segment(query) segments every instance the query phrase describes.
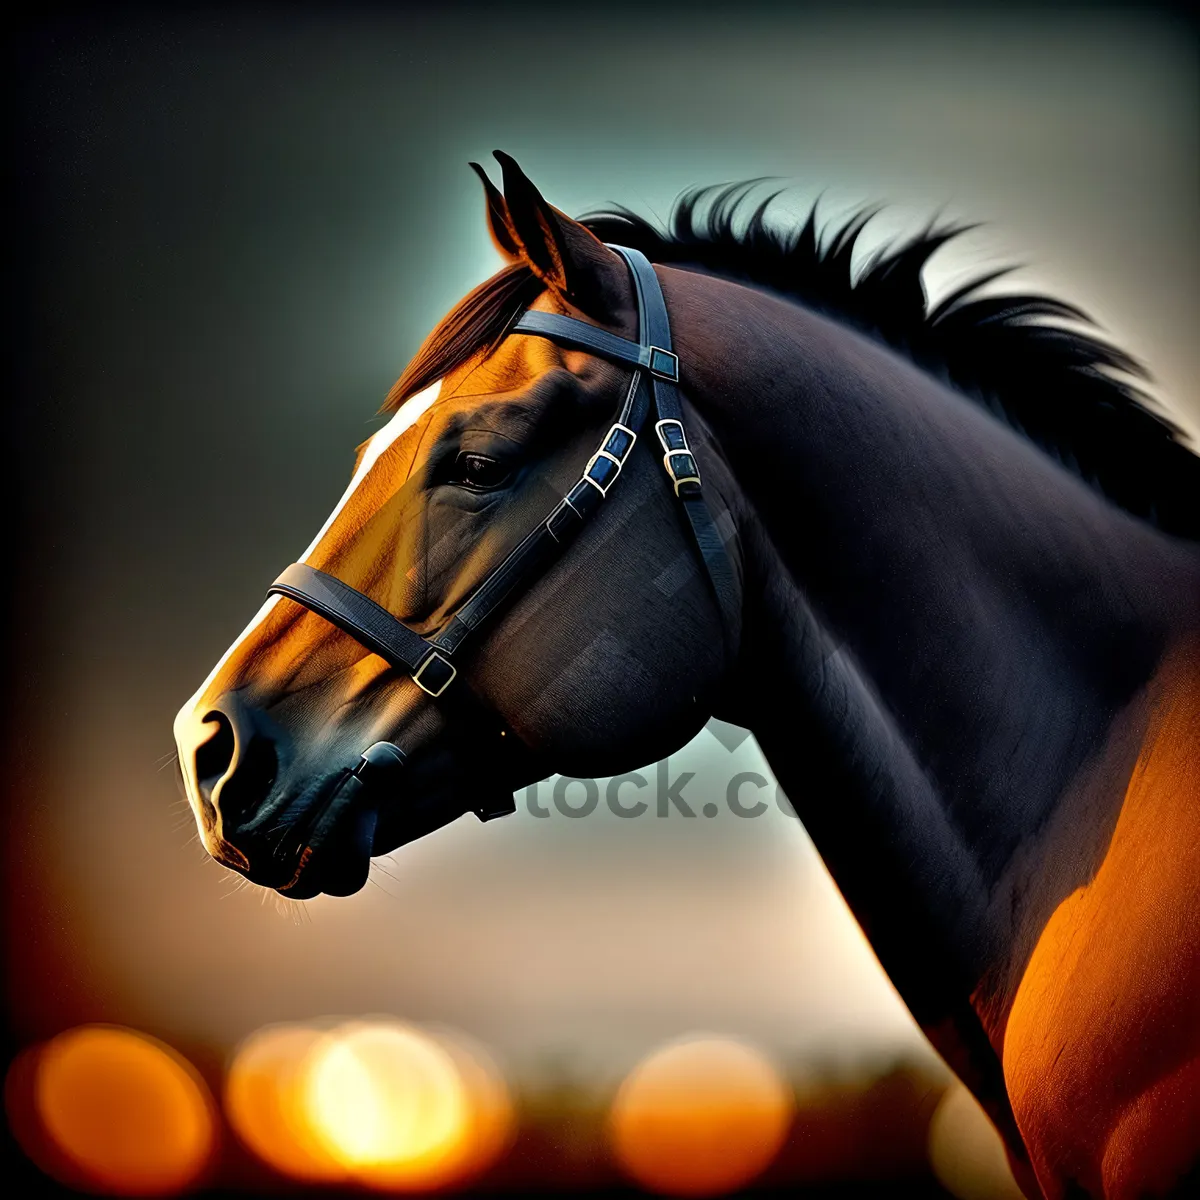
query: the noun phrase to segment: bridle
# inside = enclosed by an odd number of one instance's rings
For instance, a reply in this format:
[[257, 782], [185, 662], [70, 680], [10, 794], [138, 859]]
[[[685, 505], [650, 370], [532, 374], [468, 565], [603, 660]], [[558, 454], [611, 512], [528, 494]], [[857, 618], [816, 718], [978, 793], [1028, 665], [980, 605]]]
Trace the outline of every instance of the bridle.
[[[663, 451], [662, 461], [687, 520], [728, 633], [736, 621], [734, 575], [725, 547], [703, 495], [699, 471], [688, 442], [678, 390], [679, 362], [672, 348], [668, 315], [658, 279], [648, 259], [639, 250], [611, 245], [626, 262], [633, 278], [638, 320], [638, 341], [632, 341], [573, 317], [526, 310], [507, 331], [543, 337], [569, 348], [584, 350], [634, 370], [619, 413], [579, 479], [547, 517], [508, 554], [437, 633], [429, 637], [418, 634], [369, 597], [335, 577], [304, 563], [292, 563], [267, 590], [302, 604], [408, 675], [431, 697], [441, 697], [457, 678], [453, 657], [496, 612], [514, 589], [542, 574], [597, 511], [616, 481], [652, 409], [656, 415], [654, 429]], [[374, 770], [401, 765], [406, 757], [400, 748], [385, 742], [370, 747], [350, 776], [360, 783]], [[516, 810], [512, 801], [474, 811], [483, 821]]]

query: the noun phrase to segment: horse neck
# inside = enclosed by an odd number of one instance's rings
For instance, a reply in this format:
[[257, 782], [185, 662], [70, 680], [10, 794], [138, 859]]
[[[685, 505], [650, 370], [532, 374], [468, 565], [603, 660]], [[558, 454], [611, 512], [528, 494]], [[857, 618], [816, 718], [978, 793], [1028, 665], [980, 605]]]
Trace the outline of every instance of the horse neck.
[[1146, 685], [1174, 638], [1199, 619], [1200, 557], [1121, 512], [1018, 435], [890, 350], [792, 303], [712, 277], [667, 269], [662, 276], [690, 392], [737, 480], [747, 583], [747, 616], [741, 663], [723, 715], [751, 728], [889, 972], [920, 1020], [935, 1022], [945, 1015], [948, 992], [966, 996], [989, 974], [1001, 979], [1021, 962], [1030, 933], [1064, 894], [1085, 881], [1106, 844], [1132, 763]]

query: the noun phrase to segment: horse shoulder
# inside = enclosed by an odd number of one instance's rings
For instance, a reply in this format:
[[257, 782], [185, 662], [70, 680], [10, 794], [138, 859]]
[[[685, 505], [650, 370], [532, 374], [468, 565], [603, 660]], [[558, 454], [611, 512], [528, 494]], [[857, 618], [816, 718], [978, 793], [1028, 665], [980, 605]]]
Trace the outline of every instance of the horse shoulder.
[[1093, 878], [1062, 901], [1044, 927], [1019, 985], [1004, 1034], [1003, 1069], [1014, 1112], [1041, 1186], [1050, 1200], [1082, 1190], [1109, 1200], [1172, 1194], [1200, 1157], [1200, 638], [1172, 652], [1155, 679], [1156, 702], [1107, 852]]

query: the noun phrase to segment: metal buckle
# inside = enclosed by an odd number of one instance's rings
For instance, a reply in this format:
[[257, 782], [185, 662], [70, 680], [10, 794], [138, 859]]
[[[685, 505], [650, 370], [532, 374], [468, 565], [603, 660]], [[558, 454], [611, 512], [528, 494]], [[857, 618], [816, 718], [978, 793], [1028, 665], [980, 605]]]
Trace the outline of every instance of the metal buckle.
[[[687, 441], [686, 432], [681, 421], [674, 418], [666, 418], [656, 422], [655, 429], [661, 445], [664, 449], [663, 461], [664, 467], [673, 482], [676, 496], [680, 496], [680, 486], [693, 481], [698, 487], [702, 486], [695, 457]], [[695, 468], [695, 473], [679, 476], [672, 462], [672, 457], [686, 455]], [[675, 433], [680, 444], [674, 446], [667, 434], [668, 429]]]
[[637, 440], [638, 435], [634, 430], [618, 422], [614, 422], [605, 437], [604, 442], [607, 443], [615, 430], [619, 430], [629, 436], [629, 444], [622, 459], [630, 453]]
[[656, 377], [672, 382], [679, 382], [679, 359], [672, 351], [651, 345], [649, 349], [647, 368]]
[[664, 455], [664, 466], [673, 482], [676, 496], [680, 496], [680, 488], [682, 484], [693, 482], [702, 487], [701, 481], [698, 473], [681, 476], [677, 475], [670, 461], [672, 455], [685, 453], [695, 462], [694, 456], [688, 451], [671, 451]]
[[[682, 451], [690, 452], [684, 427], [680, 420], [672, 418], [658, 420], [655, 425], [655, 430], [663, 449], [669, 453]], [[672, 445], [663, 430], [668, 425], [677, 429], [680, 443], [677, 447]]]
[[[600, 491], [602, 496], [606, 496], [608, 491], [619, 477], [622, 466], [622, 461], [610, 452], [600, 449], [592, 455], [585, 467], [582, 478], [585, 479]], [[613, 462], [616, 468], [616, 472], [606, 486], [602, 486], [599, 482], [592, 478], [589, 473], [595, 462], [601, 458], [605, 458]]]
[[[450, 661], [435, 650], [427, 656], [418, 669], [411, 677], [426, 693], [433, 697], [437, 697], [442, 694], [457, 675], [457, 670]], [[441, 662], [449, 671], [449, 675], [436, 690], [428, 686], [421, 678], [434, 660]]]

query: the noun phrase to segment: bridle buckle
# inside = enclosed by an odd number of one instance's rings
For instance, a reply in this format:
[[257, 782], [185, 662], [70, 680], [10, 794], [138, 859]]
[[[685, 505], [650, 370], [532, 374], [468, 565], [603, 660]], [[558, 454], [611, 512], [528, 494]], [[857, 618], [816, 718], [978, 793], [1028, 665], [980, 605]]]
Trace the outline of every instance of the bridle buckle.
[[595, 487], [604, 497], [618, 478], [624, 461], [638, 438], [636, 432], [618, 421], [611, 426], [600, 447], [587, 462], [582, 478]]
[[[602, 496], [606, 496], [608, 491], [618, 478], [623, 464], [619, 458], [605, 450], [601, 449], [594, 453], [584, 469], [583, 478], [599, 490]], [[592, 472], [598, 461], [602, 459], [612, 463], [614, 468], [602, 467], [600, 474], [601, 478], [597, 479]]]
[[646, 365], [651, 374], [657, 377], [673, 383], [679, 382], [679, 359], [675, 353], [657, 346], [650, 345]]
[[433, 650], [424, 660], [411, 676], [414, 682], [429, 695], [436, 698], [442, 694], [457, 675], [457, 671], [451, 662], [436, 650]]
[[676, 496], [680, 496], [683, 485], [694, 484], [697, 491], [701, 486], [698, 466], [688, 444], [682, 421], [672, 418], [656, 421], [655, 430], [664, 451], [663, 460], [664, 466], [673, 483]]

